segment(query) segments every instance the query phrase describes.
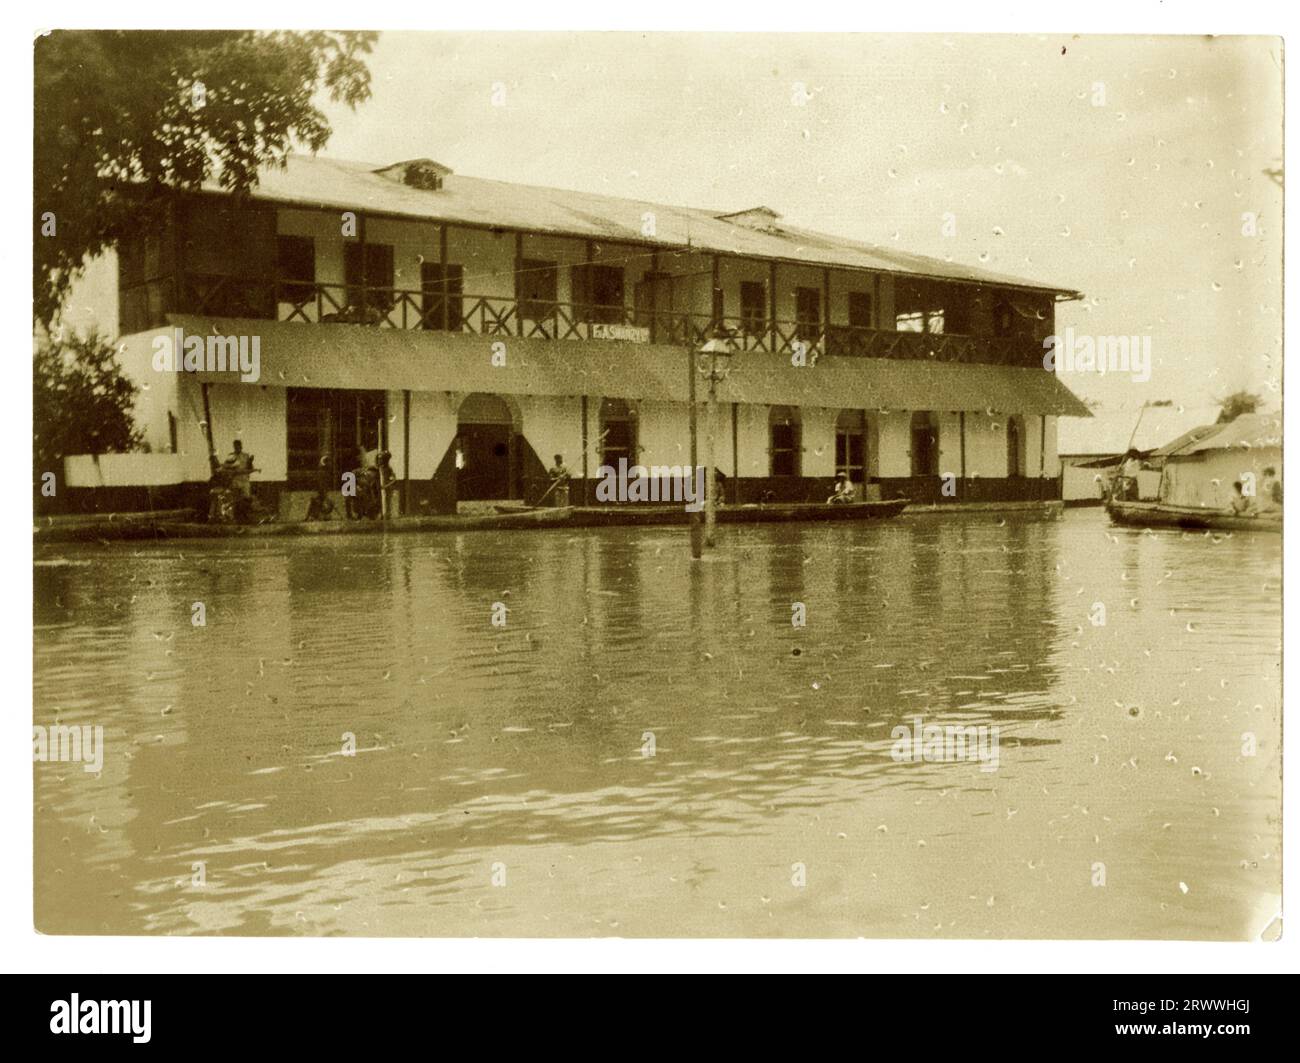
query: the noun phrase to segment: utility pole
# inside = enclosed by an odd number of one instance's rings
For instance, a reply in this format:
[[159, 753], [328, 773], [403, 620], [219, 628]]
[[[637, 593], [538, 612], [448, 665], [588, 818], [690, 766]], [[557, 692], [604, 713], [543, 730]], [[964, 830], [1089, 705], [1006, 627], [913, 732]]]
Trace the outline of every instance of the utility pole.
[[715, 543], [717, 500], [716, 477], [716, 433], [717, 383], [727, 376], [732, 351], [730, 334], [722, 328], [716, 328], [714, 336], [705, 343], [700, 351], [700, 372], [708, 376], [708, 393], [706, 407], [706, 471], [704, 541], [707, 546], [713, 547]]

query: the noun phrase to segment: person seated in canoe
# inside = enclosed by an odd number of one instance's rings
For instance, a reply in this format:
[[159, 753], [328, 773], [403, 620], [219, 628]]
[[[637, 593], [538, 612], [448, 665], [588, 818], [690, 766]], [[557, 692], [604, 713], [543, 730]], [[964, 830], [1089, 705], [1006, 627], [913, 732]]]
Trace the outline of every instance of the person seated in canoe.
[[846, 471], [841, 470], [837, 475], [832, 495], [826, 501], [832, 504], [844, 504], [856, 502], [856, 491]]
[[1233, 487], [1234, 493], [1230, 505], [1231, 512], [1237, 516], [1250, 517], [1258, 515], [1254, 498], [1245, 494], [1242, 480], [1234, 481]]
[[547, 472], [552, 484], [548, 489], [552, 505], [559, 507], [565, 507], [569, 505], [569, 482], [571, 475], [564, 464], [562, 454], [554, 454], [554, 466]]
[[1275, 468], [1271, 466], [1264, 468], [1260, 494], [1265, 510], [1281, 512], [1283, 508], [1283, 491], [1281, 482], [1278, 480]]

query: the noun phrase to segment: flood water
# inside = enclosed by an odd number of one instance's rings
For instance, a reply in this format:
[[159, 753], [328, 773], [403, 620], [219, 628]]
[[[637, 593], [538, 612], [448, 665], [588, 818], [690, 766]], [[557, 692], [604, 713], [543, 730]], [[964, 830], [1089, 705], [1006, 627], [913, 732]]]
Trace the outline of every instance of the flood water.
[[[1281, 537], [1117, 530], [1089, 509], [1045, 523], [991, 515], [905, 517], [878, 525], [722, 526], [718, 550], [692, 566], [684, 528], [381, 535], [39, 548], [35, 568], [35, 724], [103, 725], [103, 771], [68, 763], [35, 763], [35, 923], [43, 932], [314, 935], [1075, 937], [1240, 938], [1257, 936], [1280, 908]], [[897, 762], [891, 730], [914, 721], [998, 726], [1001, 754], [994, 772], [976, 763]], [[793, 602], [806, 606], [806, 627], [792, 625]], [[492, 625], [494, 602], [506, 606], [504, 628]]]

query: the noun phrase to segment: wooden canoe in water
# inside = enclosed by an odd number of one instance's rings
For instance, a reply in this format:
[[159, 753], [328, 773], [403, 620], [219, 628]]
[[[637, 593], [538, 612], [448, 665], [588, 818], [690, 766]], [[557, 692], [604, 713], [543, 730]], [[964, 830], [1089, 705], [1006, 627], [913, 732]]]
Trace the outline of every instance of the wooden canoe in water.
[[1106, 507], [1112, 521], [1117, 524], [1142, 527], [1174, 527], [1200, 530], [1247, 531], [1282, 533], [1282, 518], [1280, 514], [1266, 513], [1255, 516], [1239, 515], [1220, 510], [1175, 505], [1151, 501], [1125, 501], [1111, 500]]
[[[180, 511], [186, 519], [174, 519], [172, 514], [136, 514], [113, 518], [48, 522], [34, 528], [35, 543], [48, 543], [298, 536], [328, 537], [337, 535], [423, 531], [519, 530], [533, 528], [564, 528], [685, 524], [690, 516], [682, 505], [612, 505], [597, 507], [537, 507], [505, 504], [494, 507], [495, 512], [417, 516], [387, 520], [338, 520], [319, 522], [270, 522], [254, 525], [231, 525], [196, 522], [191, 511]], [[833, 505], [824, 503], [723, 506], [718, 512], [719, 523], [805, 522], [881, 520], [897, 516], [908, 504], [907, 498], [884, 501]]]
[[[910, 502], [907, 498], [842, 504], [816, 503], [781, 503], [738, 505], [723, 505], [717, 512], [718, 523], [815, 522], [881, 520], [898, 516]], [[499, 505], [494, 508], [502, 515], [515, 515], [565, 512], [568, 516], [557, 522], [571, 527], [669, 525], [687, 523], [690, 515], [682, 505], [611, 504], [606, 506], [568, 507], [563, 511], [514, 505]]]

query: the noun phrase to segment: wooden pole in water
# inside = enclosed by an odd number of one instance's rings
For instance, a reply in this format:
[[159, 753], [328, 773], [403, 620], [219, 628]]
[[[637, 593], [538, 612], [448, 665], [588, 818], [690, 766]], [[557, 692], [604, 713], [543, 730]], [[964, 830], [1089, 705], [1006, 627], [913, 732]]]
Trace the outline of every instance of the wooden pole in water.
[[716, 375], [712, 370], [711, 360], [708, 395], [706, 407], [706, 452], [705, 544], [711, 548], [715, 545], [716, 511], [716, 475], [715, 471], [716, 459], [715, 447], [716, 441]]
[[218, 464], [211, 419], [208, 384], [204, 381], [201, 385], [201, 392], [204, 414], [204, 426], [209, 455], [210, 470], [215, 473]]
[[[686, 344], [688, 379], [688, 406], [689, 426], [690, 474], [694, 479], [697, 464], [697, 412], [694, 352], [688, 319]], [[691, 511], [689, 518], [690, 546], [693, 559], [700, 559], [702, 555], [704, 537], [700, 511]]]
[[588, 503], [588, 495], [589, 461], [588, 452], [589, 448], [588, 429], [588, 395], [582, 394], [580, 403], [581, 417], [582, 469], [582, 497], [581, 504], [585, 507]]
[[402, 516], [410, 515], [410, 498], [409, 494], [410, 474], [410, 413], [411, 393], [409, 389], [405, 389], [403, 393], [403, 459]]

